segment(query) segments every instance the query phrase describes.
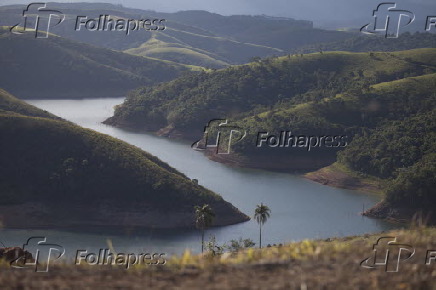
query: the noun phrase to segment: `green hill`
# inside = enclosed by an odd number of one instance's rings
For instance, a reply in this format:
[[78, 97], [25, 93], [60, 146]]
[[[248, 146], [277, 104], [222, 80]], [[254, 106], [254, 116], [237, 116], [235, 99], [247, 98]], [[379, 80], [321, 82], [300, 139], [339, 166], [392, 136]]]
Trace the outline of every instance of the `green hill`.
[[[162, 128], [169, 127], [184, 134], [202, 133], [202, 127], [211, 119], [230, 118], [236, 120], [247, 119], [265, 126], [265, 118], [273, 119], [282, 113], [286, 118], [287, 110], [304, 110], [305, 106], [297, 107], [297, 105], [321, 101], [326, 98], [333, 98], [339, 93], [368, 91], [370, 86], [378, 83], [393, 81], [406, 77], [434, 72], [436, 68], [435, 54], [436, 49], [421, 49], [404, 52], [384, 53], [359, 53], [337, 52], [319, 53], [268, 59], [257, 62], [216, 71], [184, 76], [168, 83], [139, 89], [130, 95], [123, 105], [119, 106], [113, 117], [106, 122], [118, 125], [125, 125], [148, 130], [156, 131]], [[273, 123], [272, 128], [281, 128]]]
[[311, 21], [277, 17], [241, 15], [224, 16], [217, 14], [204, 11], [182, 11], [169, 15], [169, 19], [173, 19], [179, 22], [204, 29], [218, 35], [246, 43], [251, 43], [275, 48], [287, 51], [300, 46], [319, 42], [338, 41], [351, 37], [352, 34], [340, 31], [330, 31], [314, 28]]
[[[425, 217], [428, 213], [431, 223], [436, 223], [433, 206], [436, 201], [436, 195], [434, 189], [436, 185], [436, 112], [435, 108], [436, 100], [436, 94], [433, 93], [431, 102], [427, 112], [418, 114], [396, 121], [388, 121], [370, 131], [366, 135], [361, 134], [356, 136], [348, 148], [338, 153], [338, 160], [353, 170], [367, 175], [382, 178], [388, 181], [385, 189], [386, 196], [384, 201], [368, 211], [368, 215], [384, 218], [399, 219], [411, 219], [416, 212], [424, 212]], [[432, 80], [435, 84], [436, 77]]]
[[[212, 119], [227, 119], [231, 125], [246, 131], [247, 135], [242, 141], [232, 145], [230, 155], [219, 155], [206, 151], [208, 157], [214, 160], [238, 166], [290, 171], [312, 171], [329, 165], [337, 160], [342, 164], [361, 175], [387, 182], [385, 202], [367, 213], [373, 216], [411, 218], [418, 210], [431, 211], [434, 200], [435, 141], [436, 73], [436, 49], [418, 49], [391, 53], [383, 52], [366, 53], [330, 52], [268, 59], [249, 64], [201, 74], [182, 77], [168, 83], [137, 90], [128, 97], [123, 105], [117, 107], [114, 116], [108, 119], [106, 123], [121, 126], [133, 127], [144, 130], [164, 132], [168, 135], [189, 138], [193, 141], [201, 138], [204, 126]], [[260, 133], [281, 138], [281, 131], [291, 132], [294, 141], [302, 135], [303, 141], [297, 146], [258, 146]], [[308, 146], [311, 137], [319, 144], [322, 136], [325, 146]], [[215, 137], [218, 133], [217, 128], [209, 128], [208, 134]]]
[[149, 85], [164, 81], [168, 81], [178, 76], [181, 72], [191, 70], [188, 67], [176, 64], [172, 64], [158, 60], [135, 56], [68, 40], [60, 37], [51, 36], [47, 39], [35, 39], [31, 34], [17, 35], [10, 34], [6, 29], [0, 29], [0, 45], [1, 49], [0, 64], [0, 86], [21, 98], [72, 98], [122, 96], [131, 89], [145, 85]]
[[[351, 51], [355, 52], [407, 50], [417, 48], [434, 47], [434, 35], [424, 33], [412, 35], [408, 33], [403, 34], [397, 39], [386, 39], [382, 37], [363, 36], [355, 32], [335, 31], [314, 28], [311, 21], [277, 17], [240, 15], [225, 16], [205, 11], [182, 11], [174, 13], [163, 13], [147, 10], [125, 8], [121, 6], [104, 3], [50, 3], [49, 7], [63, 12], [66, 16], [65, 22], [53, 28], [51, 32], [62, 37], [98, 46], [121, 51], [126, 51], [131, 54], [165, 60], [188, 65], [202, 66], [210, 68], [221, 68], [228, 65], [246, 63], [254, 57], [267, 57], [292, 53], [317, 52], [321, 49], [327, 51]], [[91, 31], [85, 30], [75, 31], [76, 19], [78, 15], [96, 19], [101, 15], [109, 15], [116, 18], [125, 19], [164, 19], [165, 29], [156, 31], [132, 31], [127, 37], [124, 31]], [[11, 26], [20, 23], [24, 6], [19, 5], [0, 6], [0, 26]], [[29, 18], [30, 24], [33, 19]]]
[[45, 111], [39, 109], [22, 101], [19, 100], [7, 92], [0, 88], [0, 113], [6, 115], [6, 114], [15, 115], [23, 115], [31, 117], [35, 117], [50, 118], [54, 119], [59, 118]]
[[325, 51], [342, 51], [359, 52], [382, 51], [390, 51], [407, 50], [421, 48], [432, 48], [436, 47], [436, 34], [430, 33], [421, 33], [417, 32], [413, 34], [407, 32], [399, 35], [399, 38], [387, 38], [377, 35], [358, 35], [339, 41], [315, 44], [304, 47], [300, 47], [298, 51], [307, 53], [312, 52], [317, 52], [321, 49]]
[[[408, 33], [403, 34], [397, 39], [388, 39], [363, 35], [355, 32], [335, 31], [314, 28], [311, 21], [279, 17], [239, 15], [225, 16], [205, 11], [182, 11], [174, 13], [163, 13], [147, 10], [125, 8], [121, 6], [104, 3], [50, 3], [49, 7], [63, 12], [66, 16], [65, 21], [60, 25], [53, 27], [52, 32], [62, 37], [85, 43], [138, 55], [176, 62], [182, 64], [219, 68], [229, 65], [247, 63], [253, 57], [267, 57], [292, 53], [300, 53], [317, 52], [321, 49], [327, 51], [350, 51], [357, 52], [380, 51], [393, 51], [419, 48], [434, 47], [435, 41], [434, 35], [423, 33], [412, 35]], [[151, 31], [140, 30], [131, 32], [127, 37], [124, 31], [89, 31], [85, 30], [75, 31], [76, 19], [78, 15], [96, 19], [101, 15], [108, 15], [122, 19], [165, 19], [165, 30]], [[11, 26], [20, 22], [22, 18], [23, 5], [0, 6], [0, 26]], [[30, 24], [33, 19], [29, 18]]]
[[65, 121], [16, 99], [4, 91], [0, 89], [0, 165], [0, 204], [3, 225], [13, 227], [54, 226], [63, 227], [85, 225], [141, 226], [162, 228], [177, 227], [192, 227], [194, 223], [194, 205], [210, 204], [217, 214], [216, 225], [223, 225], [241, 222], [249, 219], [218, 195], [193, 182], [165, 163], [138, 148], [111, 137], [86, 129]]
[[199, 50], [189, 46], [174, 41], [174, 43], [162, 41], [158, 39], [158, 36], [154, 36], [139, 47], [126, 50], [125, 52], [130, 54], [169, 60], [178, 63], [196, 65], [198, 66], [215, 68], [227, 66], [229, 64], [219, 59], [220, 58], [206, 51]]
[[[258, 56], [263, 57], [275, 55], [282, 55], [287, 51], [304, 45], [308, 45], [320, 42], [330, 42], [342, 40], [350, 37], [354, 34], [346, 32], [314, 29], [312, 22], [289, 19], [260, 16], [224, 16], [204, 11], [185, 11], [174, 13], [163, 13], [147, 10], [125, 8], [118, 5], [85, 3], [50, 3], [49, 7], [60, 11], [67, 16], [63, 23], [53, 28], [52, 32], [62, 37], [98, 46], [122, 51], [129, 50], [129, 52], [143, 56], [150, 56], [165, 60], [169, 60], [191, 65], [205, 65], [212, 68], [218, 68], [230, 64], [239, 64], [248, 62], [250, 58]], [[114, 17], [125, 19], [165, 19], [165, 31], [132, 31], [127, 37], [125, 32], [74, 30], [77, 15], [85, 15], [91, 18], [97, 18], [101, 15], [110, 15]], [[11, 5], [0, 7], [0, 25], [11, 26], [20, 22], [24, 5]], [[157, 39], [160, 43], [159, 49], [148, 42], [153, 39]]]

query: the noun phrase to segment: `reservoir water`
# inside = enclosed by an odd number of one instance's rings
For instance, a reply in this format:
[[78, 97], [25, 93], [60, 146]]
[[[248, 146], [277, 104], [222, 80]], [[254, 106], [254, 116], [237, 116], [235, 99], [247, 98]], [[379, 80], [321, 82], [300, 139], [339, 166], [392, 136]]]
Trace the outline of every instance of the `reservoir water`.
[[[100, 123], [112, 114], [114, 105], [122, 103], [123, 98], [104, 99], [60, 100], [33, 100], [27, 102], [77, 124], [115, 137], [137, 146], [160, 158], [192, 179], [198, 179], [200, 184], [218, 193], [246, 214], [252, 216], [256, 205], [262, 203], [268, 205], [272, 211], [271, 217], [263, 228], [263, 245], [285, 243], [291, 241], [378, 232], [391, 229], [396, 226], [383, 221], [363, 217], [359, 214], [363, 207], [368, 208], [378, 202], [380, 197], [375, 195], [324, 186], [295, 175], [258, 170], [234, 168], [209, 160], [200, 153], [191, 149], [192, 142], [186, 142], [160, 137], [150, 134], [136, 133], [108, 126]], [[1, 229], [0, 241], [7, 246], [22, 245], [30, 236], [45, 236], [48, 241], [64, 246], [67, 257], [73, 257], [78, 249], [86, 249], [96, 251], [101, 248], [107, 248], [107, 241], [111, 241], [114, 249], [120, 252], [154, 252], [170, 254], [180, 253], [188, 248], [195, 252], [200, 252], [200, 233], [195, 230], [159, 230], [127, 228], [102, 229], [98, 228], [85, 228], [72, 231], [54, 230], [35, 230]], [[241, 224], [209, 229], [206, 233], [206, 237], [214, 235], [219, 244], [241, 237], [250, 238], [258, 244], [259, 228], [255, 220]]]

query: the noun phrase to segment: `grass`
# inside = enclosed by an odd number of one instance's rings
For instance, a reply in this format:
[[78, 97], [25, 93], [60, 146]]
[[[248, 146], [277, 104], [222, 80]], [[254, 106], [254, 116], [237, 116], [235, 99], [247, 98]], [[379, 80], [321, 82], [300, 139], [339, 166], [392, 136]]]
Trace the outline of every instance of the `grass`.
[[[36, 273], [30, 270], [20, 270], [3, 267], [0, 273], [0, 287], [28, 289], [42, 287], [46, 289], [65, 288], [105, 288], [142, 289], [146, 288], [161, 289], [362, 289], [435, 289], [434, 279], [436, 275], [435, 264], [425, 265], [427, 250], [436, 249], [436, 228], [419, 227], [405, 230], [396, 230], [385, 233], [320, 240], [307, 240], [278, 247], [248, 250], [233, 254], [226, 254], [216, 257], [196, 255], [186, 252], [182, 255], [169, 258], [165, 266], [135, 266], [127, 270], [122, 266], [91, 266], [53, 265], [48, 273]], [[400, 262], [398, 272], [387, 273], [383, 267], [368, 269], [359, 266], [363, 260], [374, 255], [373, 246], [380, 237], [396, 237], [398, 243], [409, 245], [415, 249], [415, 254], [410, 260]]]
[[213, 57], [212, 53], [191, 47], [187, 45], [179, 43], [172, 43], [163, 41], [158, 39], [154, 36], [139, 47], [125, 50], [126, 53], [157, 59], [165, 60], [180, 64], [188, 65], [188, 64], [200, 66], [217, 67], [223, 67], [228, 65], [228, 63]]
[[414, 77], [410, 77], [397, 80], [389, 82], [384, 82], [373, 85], [371, 87], [375, 92], [380, 94], [395, 93], [395, 91], [410, 90], [420, 91], [431, 90], [434, 88], [436, 81], [436, 74], [432, 73]]

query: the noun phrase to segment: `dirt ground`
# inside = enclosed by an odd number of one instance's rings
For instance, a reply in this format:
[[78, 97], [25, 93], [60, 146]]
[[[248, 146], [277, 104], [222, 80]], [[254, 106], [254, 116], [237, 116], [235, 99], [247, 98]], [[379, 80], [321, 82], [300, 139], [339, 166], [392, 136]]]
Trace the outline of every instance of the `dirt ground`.
[[146, 270], [97, 269], [63, 268], [52, 269], [47, 273], [37, 273], [30, 271], [12, 270], [2, 271], [0, 281], [0, 289], [348, 289], [436, 289], [436, 267], [405, 265], [400, 273], [387, 273], [380, 269], [373, 270], [363, 269], [356, 262], [335, 264], [325, 263], [298, 263], [239, 266], [222, 266], [214, 267], [204, 270], [195, 269], [150, 271]]
[[[95, 266], [51, 265], [48, 273], [37, 273], [32, 269], [11, 269], [6, 263], [0, 266], [0, 289], [348, 289], [436, 289], [436, 229], [432, 228], [427, 230], [409, 231], [399, 231], [368, 236], [296, 243], [277, 248], [264, 249], [260, 251], [244, 252], [237, 263], [222, 261], [205, 264], [197, 261], [190, 264], [180, 263], [180, 259], [158, 267], [125, 269], [107, 266]], [[399, 265], [398, 272], [386, 272], [385, 266], [370, 268], [361, 267], [361, 262], [374, 254], [373, 247], [379, 238], [385, 236], [396, 237], [399, 244], [412, 245], [414, 252], [412, 258], [402, 261]], [[427, 265], [428, 251], [434, 251], [434, 259]]]

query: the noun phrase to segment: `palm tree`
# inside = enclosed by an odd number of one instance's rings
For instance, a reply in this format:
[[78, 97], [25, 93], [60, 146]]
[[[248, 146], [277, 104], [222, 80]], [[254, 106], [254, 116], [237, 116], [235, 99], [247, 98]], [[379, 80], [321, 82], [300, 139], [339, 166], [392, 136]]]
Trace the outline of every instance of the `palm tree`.
[[256, 207], [255, 212], [254, 218], [255, 218], [257, 222], [260, 226], [259, 246], [259, 248], [261, 248], [262, 234], [262, 225], [265, 224], [265, 223], [270, 216], [271, 211], [268, 206], [264, 205], [262, 203]]
[[196, 223], [196, 227], [201, 230], [202, 234], [202, 254], [204, 250], [204, 237], [205, 229], [209, 227], [212, 223], [215, 216], [215, 215], [211, 207], [207, 204], [206, 204], [201, 207], [199, 206], [195, 206]]

